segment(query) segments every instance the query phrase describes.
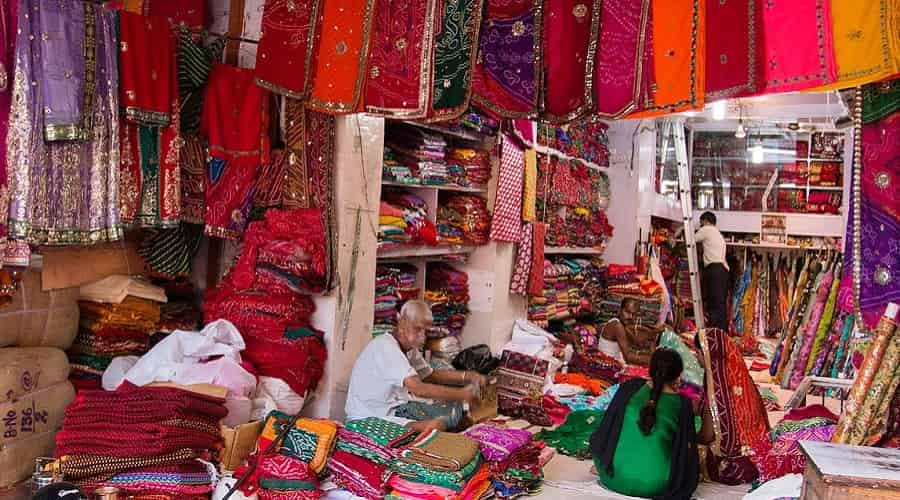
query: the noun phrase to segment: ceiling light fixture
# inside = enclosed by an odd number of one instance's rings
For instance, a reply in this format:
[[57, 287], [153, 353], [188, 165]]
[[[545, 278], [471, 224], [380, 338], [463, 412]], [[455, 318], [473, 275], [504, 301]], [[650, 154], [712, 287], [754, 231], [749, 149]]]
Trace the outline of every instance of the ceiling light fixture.
[[727, 106], [727, 100], [719, 100], [721, 101], [716, 101], [711, 104], [712, 112], [712, 116], [713, 120], [719, 121], [724, 120], [726, 116]]

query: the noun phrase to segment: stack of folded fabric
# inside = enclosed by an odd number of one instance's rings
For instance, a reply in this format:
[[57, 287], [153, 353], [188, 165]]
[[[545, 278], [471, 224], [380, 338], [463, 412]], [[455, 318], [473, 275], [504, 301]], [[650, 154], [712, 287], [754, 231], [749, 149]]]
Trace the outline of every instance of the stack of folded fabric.
[[613, 292], [611, 288], [600, 308], [598, 319], [602, 323], [616, 317], [621, 308], [621, 304], [625, 297], [629, 297], [637, 300], [640, 305], [640, 320], [643, 325], [654, 325], [658, 323], [661, 309], [663, 305], [661, 295], [648, 296], [638, 293], [629, 293]]
[[448, 166], [453, 166], [462, 167], [463, 171], [462, 177], [458, 182], [460, 185], [472, 187], [484, 187], [489, 181], [491, 176], [490, 157], [487, 152], [471, 148], [457, 147], [452, 147], [448, 152]]
[[396, 498], [423, 499], [422, 492], [426, 490], [433, 492], [439, 486], [441, 494], [440, 498], [450, 498], [460, 494], [477, 475], [479, 486], [483, 488], [486, 470], [482, 470], [482, 457], [477, 442], [463, 435], [433, 430], [421, 434], [410, 444], [400, 452], [400, 457], [391, 463], [391, 470], [396, 474], [388, 483], [392, 489], [392, 495]]
[[594, 119], [575, 120], [564, 126], [558, 126], [542, 123], [538, 123], [538, 142], [543, 145], [572, 157], [581, 159], [605, 167], [609, 167], [609, 142], [607, 133], [608, 125], [601, 121]]
[[307, 292], [321, 291], [324, 286], [326, 269], [325, 240], [320, 210], [316, 209], [300, 209], [290, 210], [268, 209], [264, 220], [252, 222], [246, 233], [241, 253], [236, 263], [217, 288], [207, 293], [204, 305], [204, 318], [207, 323], [220, 319], [227, 319], [238, 328], [247, 345], [242, 354], [245, 360], [253, 364], [259, 375], [281, 379], [300, 397], [315, 388], [323, 373], [327, 355], [322, 334], [311, 325], [311, 317], [316, 307]]
[[[248, 462], [256, 463], [257, 467], [241, 487], [241, 491], [246, 497], [257, 498], [261, 500], [318, 500], [321, 496], [318, 478], [308, 465], [297, 458], [278, 453], [271, 453], [264, 455], [256, 455], [249, 457]], [[248, 472], [247, 466], [239, 468], [235, 473], [239, 478]]]
[[437, 219], [438, 229], [438, 241], [443, 244], [460, 244], [483, 245], [488, 242], [490, 227], [490, 217], [488, 213], [486, 200], [480, 196], [464, 194], [455, 194], [447, 197], [444, 203], [439, 207]]
[[[582, 319], [589, 323], [593, 321], [598, 305], [602, 302], [605, 292], [606, 269], [601, 259], [555, 258], [544, 262], [543, 287], [542, 294], [529, 297], [528, 315], [529, 320], [547, 328], [552, 322], [554, 326], [553, 331], [557, 333], [563, 333], [576, 327], [576, 319]], [[578, 336], [587, 335], [584, 340], [588, 342], [587, 346], [593, 345], [589, 337], [590, 332], [583, 329], [578, 332]]]
[[387, 146], [384, 151], [383, 160], [383, 172], [382, 176], [384, 181], [412, 184], [419, 184], [420, 180], [418, 176], [418, 172], [414, 172], [409, 166], [400, 163], [400, 156]]
[[409, 192], [394, 190], [385, 190], [382, 194], [379, 215], [378, 248], [383, 249], [404, 245], [437, 245], [437, 238], [436, 229], [433, 222], [428, 219], [425, 200]]
[[430, 264], [427, 273], [425, 299], [430, 305], [434, 319], [434, 323], [427, 333], [430, 338], [442, 338], [450, 335], [459, 337], [464, 327], [469, 311], [468, 306], [469, 298], [468, 275], [444, 263]]
[[120, 304], [79, 301], [80, 317], [79, 330], [74, 342], [68, 353], [71, 367], [70, 380], [77, 389], [100, 389], [102, 375], [114, 357], [132, 355], [140, 356], [148, 351], [151, 334], [155, 333], [160, 322], [160, 304], [152, 300], [128, 296]]
[[831, 442], [839, 418], [821, 405], [813, 405], [791, 411], [763, 437], [753, 445], [753, 452], [750, 456], [760, 473], [759, 482], [766, 482], [790, 474], [802, 474], [806, 467], [806, 460], [799, 446], [800, 440], [809, 441]]
[[544, 443], [537, 441], [532, 441], [510, 454], [504, 461], [490, 463], [492, 482], [495, 493], [495, 498], [502, 499], [511, 499], [539, 493], [543, 479], [542, 467], [544, 463], [542, 457], [545, 447]]
[[480, 423], [466, 430], [463, 434], [479, 443], [481, 454], [487, 462], [502, 462], [515, 452], [532, 441], [532, 433], [522, 429], [511, 429], [489, 423]]
[[387, 130], [385, 142], [385, 158], [383, 171], [386, 179], [401, 182], [409, 182], [421, 184], [446, 185], [449, 181], [445, 160], [447, 145], [446, 141], [442, 135], [430, 132], [421, 128], [402, 123], [400, 124], [391, 124]]
[[478, 112], [471, 108], [458, 118], [442, 122], [441, 126], [449, 130], [458, 132], [463, 131], [478, 134], [487, 137], [496, 136], [500, 128], [500, 122], [499, 120]]
[[416, 433], [405, 427], [392, 422], [374, 417], [370, 417], [346, 422], [338, 431], [337, 449], [349, 453], [359, 456], [381, 465], [388, 465], [399, 458], [403, 447], [411, 442], [415, 438]]
[[[328, 460], [337, 440], [338, 430], [337, 424], [331, 421], [305, 418], [298, 418], [276, 449], [270, 450], [272, 453], [287, 456], [302, 462], [315, 474], [320, 474], [325, 470]], [[256, 447], [260, 453], [264, 452], [284, 429], [290, 424], [293, 416], [277, 411], [271, 411], [266, 419]]]
[[418, 297], [420, 289], [416, 287], [417, 268], [410, 264], [399, 263], [395, 264], [384, 264], [376, 267], [376, 279], [373, 336], [392, 332], [396, 324], [400, 309], [406, 301]]
[[162, 499], [181, 499], [207, 495], [212, 491], [213, 477], [196, 458], [210, 459], [222, 445], [218, 422], [228, 414], [223, 400], [173, 388], [137, 387], [126, 382], [115, 391], [81, 391], [67, 409], [62, 428], [56, 437], [56, 460], [50, 467], [88, 492], [102, 486], [115, 486], [130, 495], [150, 495]]
[[607, 282], [609, 286], [612, 286], [632, 283], [637, 281], [637, 270], [635, 266], [629, 265], [609, 264], [607, 267]]
[[171, 301], [160, 306], [160, 318], [157, 333], [168, 334], [176, 330], [191, 331], [198, 331], [202, 324], [203, 315], [201, 310], [191, 301]]

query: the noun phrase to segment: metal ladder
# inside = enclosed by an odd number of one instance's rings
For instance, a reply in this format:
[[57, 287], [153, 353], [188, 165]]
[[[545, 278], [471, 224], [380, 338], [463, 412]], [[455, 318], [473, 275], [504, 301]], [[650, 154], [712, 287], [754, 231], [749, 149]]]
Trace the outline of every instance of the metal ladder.
[[692, 209], [691, 179], [688, 161], [686, 137], [683, 118], [668, 119], [664, 124], [664, 147], [667, 147], [668, 136], [673, 138], [676, 159], [684, 235], [690, 275], [691, 291], [695, 324], [698, 329], [705, 329], [705, 322], [700, 284], [700, 272], [694, 236]]

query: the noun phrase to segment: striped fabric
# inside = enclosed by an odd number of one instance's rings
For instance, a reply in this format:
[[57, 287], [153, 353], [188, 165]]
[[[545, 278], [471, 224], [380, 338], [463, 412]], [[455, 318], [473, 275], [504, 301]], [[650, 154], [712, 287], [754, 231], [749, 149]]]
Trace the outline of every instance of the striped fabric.
[[152, 275], [172, 279], [190, 275], [191, 263], [199, 248], [202, 236], [202, 226], [193, 224], [183, 223], [176, 228], [151, 231], [142, 242], [138, 252], [144, 261], [148, 271]]
[[182, 29], [179, 34], [178, 55], [178, 78], [181, 107], [181, 133], [191, 135], [196, 134], [199, 130], [202, 105], [203, 89], [210, 73], [214, 61], [218, 60], [224, 47], [224, 39], [214, 38], [209, 47], [205, 47], [194, 39], [190, 30]]

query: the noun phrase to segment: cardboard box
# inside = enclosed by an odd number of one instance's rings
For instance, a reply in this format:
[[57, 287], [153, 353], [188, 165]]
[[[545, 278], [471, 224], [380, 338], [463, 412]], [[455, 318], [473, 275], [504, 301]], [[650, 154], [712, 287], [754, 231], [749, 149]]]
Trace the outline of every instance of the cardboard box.
[[497, 384], [497, 380], [492, 380], [484, 390], [484, 397], [479, 404], [469, 409], [469, 416], [473, 423], [494, 419], [498, 416], [498, 407]]
[[263, 429], [263, 421], [259, 420], [249, 423], [240, 425], [236, 427], [230, 427], [221, 425], [220, 428], [224, 441], [224, 448], [221, 455], [220, 465], [221, 471], [232, 471], [244, 463], [248, 456], [254, 452], [257, 446], [258, 439]]
[[42, 456], [50, 456], [55, 446], [55, 435], [63, 420], [66, 407], [74, 399], [75, 390], [67, 380], [48, 387], [30, 392], [13, 401], [0, 405], [0, 488], [9, 486], [28, 478], [34, 470], [35, 458]]
[[69, 362], [64, 352], [60, 349], [45, 347], [22, 348], [11, 347], [9, 348], [0, 348], [0, 401], [13, 401], [33, 391], [42, 389], [67, 380], [69, 373]]

